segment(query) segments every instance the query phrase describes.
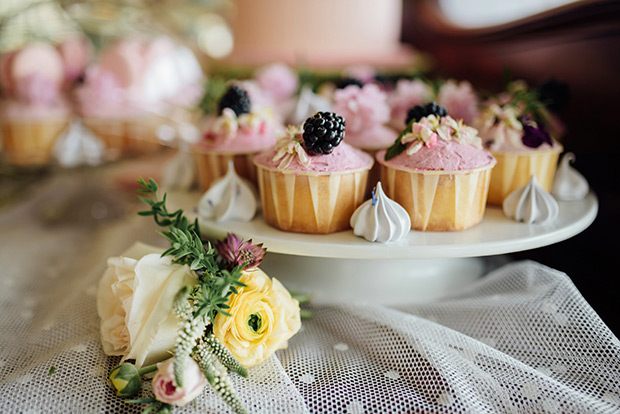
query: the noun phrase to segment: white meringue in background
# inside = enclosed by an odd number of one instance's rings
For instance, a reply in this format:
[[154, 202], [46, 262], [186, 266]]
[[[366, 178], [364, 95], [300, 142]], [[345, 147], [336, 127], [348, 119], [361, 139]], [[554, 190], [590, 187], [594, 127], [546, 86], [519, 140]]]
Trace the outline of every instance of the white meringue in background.
[[162, 179], [162, 187], [168, 189], [174, 189], [189, 190], [194, 183], [196, 176], [196, 168], [194, 159], [189, 150], [184, 146], [180, 146], [176, 153], [164, 167]]
[[105, 152], [105, 144], [98, 138], [87, 128], [83, 124], [79, 118], [73, 118], [68, 127], [59, 137], [56, 143], [53, 150], [55, 158], [62, 167], [75, 167], [81, 165], [89, 165], [93, 166], [101, 163]]
[[575, 154], [568, 152], [562, 158], [556, 172], [551, 192], [558, 200], [567, 201], [583, 200], [587, 195], [589, 191], [589, 185], [584, 176], [571, 166], [571, 163], [575, 161]]
[[233, 162], [231, 160], [228, 165], [228, 170], [225, 176], [215, 181], [209, 189], [201, 198], [198, 205], [198, 213], [201, 219], [219, 222], [234, 220], [241, 221], [250, 221], [254, 216], [258, 207], [257, 197], [251, 183], [238, 176], [235, 170]]
[[396, 202], [388, 198], [382, 189], [381, 182], [378, 182], [371, 198], [358, 207], [351, 218], [350, 223], [355, 235], [363, 237], [368, 241], [386, 243], [384, 242], [395, 241], [400, 239], [408, 234], [411, 228], [411, 223], [410, 218], [406, 210]]
[[304, 85], [301, 90], [298, 98], [294, 99], [286, 117], [288, 122], [294, 125], [298, 125], [304, 122], [309, 117], [320, 111], [331, 111], [332, 105], [330, 101], [324, 97], [315, 94], [309, 86]]
[[503, 203], [503, 211], [506, 216], [517, 221], [529, 224], [537, 224], [542, 223], [556, 219], [559, 213], [559, 207], [557, 202], [554, 197], [537, 184], [535, 175], [532, 175], [530, 181], [524, 186], [514, 191], [507, 196]]

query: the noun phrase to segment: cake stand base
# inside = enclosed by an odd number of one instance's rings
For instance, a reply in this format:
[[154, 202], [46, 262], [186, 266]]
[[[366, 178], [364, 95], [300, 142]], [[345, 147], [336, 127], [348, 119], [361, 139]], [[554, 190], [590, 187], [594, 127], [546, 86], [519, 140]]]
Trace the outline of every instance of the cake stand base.
[[479, 278], [489, 270], [489, 262], [482, 258], [405, 259], [395, 260], [369, 260], [315, 257], [280, 254], [271, 252], [266, 255], [261, 268], [269, 275], [279, 280], [289, 291], [311, 295], [313, 303], [322, 303], [365, 302], [384, 305], [394, 305], [432, 300], [458, 290]]

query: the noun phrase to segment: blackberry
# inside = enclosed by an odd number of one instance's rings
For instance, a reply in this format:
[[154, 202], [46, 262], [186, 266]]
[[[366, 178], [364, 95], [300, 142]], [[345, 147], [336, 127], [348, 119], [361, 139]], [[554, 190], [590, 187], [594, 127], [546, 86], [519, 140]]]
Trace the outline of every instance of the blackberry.
[[351, 85], [355, 85], [361, 87], [359, 88], [363, 87], [363, 83], [358, 79], [351, 77], [346, 77], [340, 79], [335, 83], [336, 89], [343, 89], [348, 86]]
[[237, 116], [245, 113], [249, 113], [251, 109], [251, 102], [247, 92], [243, 89], [236, 85], [231, 85], [227, 90], [220, 100], [219, 105], [219, 113], [221, 114], [225, 108], [229, 108], [234, 111]]
[[406, 120], [407, 125], [413, 120], [415, 123], [424, 117], [431, 115], [435, 115], [436, 117], [440, 117], [447, 116], [447, 110], [443, 107], [434, 102], [431, 102], [424, 105], [417, 105], [410, 109], [409, 109]]
[[304, 145], [309, 154], [328, 154], [332, 152], [334, 148], [340, 144], [345, 135], [345, 121], [343, 117], [333, 112], [317, 112], [314, 116], [307, 118], [303, 126], [303, 135]]

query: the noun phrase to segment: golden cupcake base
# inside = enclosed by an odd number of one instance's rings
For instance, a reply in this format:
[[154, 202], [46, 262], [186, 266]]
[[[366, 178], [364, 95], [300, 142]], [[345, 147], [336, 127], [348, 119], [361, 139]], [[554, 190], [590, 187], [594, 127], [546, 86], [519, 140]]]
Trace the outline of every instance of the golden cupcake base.
[[29, 121], [7, 120], [2, 120], [0, 129], [2, 148], [0, 152], [5, 159], [10, 163], [16, 165], [44, 165], [50, 163], [52, 158], [54, 146], [59, 135], [68, 127], [69, 119], [63, 119], [61, 120], [51, 120], [28, 122]]
[[325, 234], [350, 229], [350, 218], [357, 207], [363, 202], [368, 178], [368, 174], [370, 167], [363, 169], [323, 174], [295, 171], [282, 171], [257, 164], [258, 182], [264, 219], [270, 225], [284, 231], [302, 233]]
[[491, 172], [494, 164], [482, 168], [466, 171], [420, 171], [399, 169], [381, 164], [381, 181], [388, 196], [405, 208], [411, 219], [412, 229], [423, 231], [459, 231], [475, 226], [482, 220], [486, 205]]
[[207, 191], [216, 180], [222, 177], [227, 173], [229, 161], [233, 161], [236, 173], [241, 177], [246, 179], [256, 186], [257, 182], [256, 168], [253, 163], [253, 158], [258, 153], [244, 153], [240, 154], [216, 152], [203, 150], [199, 148], [193, 148], [192, 152], [196, 163], [199, 187], [203, 191]]
[[505, 198], [512, 192], [526, 185], [530, 180], [532, 175], [535, 175], [538, 183], [542, 188], [549, 192], [551, 190], [559, 156], [563, 149], [561, 146], [556, 144], [553, 148], [541, 150], [533, 150], [525, 152], [508, 152], [492, 151], [492, 155], [496, 158], [497, 163], [492, 172], [491, 176], [488, 199], [489, 204], [501, 206]]

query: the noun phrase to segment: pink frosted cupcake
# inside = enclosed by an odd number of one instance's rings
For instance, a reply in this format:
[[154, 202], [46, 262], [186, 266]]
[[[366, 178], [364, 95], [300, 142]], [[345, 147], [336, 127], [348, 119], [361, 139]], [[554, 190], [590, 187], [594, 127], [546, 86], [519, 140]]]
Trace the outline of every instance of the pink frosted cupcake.
[[343, 142], [345, 122], [341, 116], [328, 112], [320, 112], [305, 121], [303, 128], [289, 127], [284, 137], [279, 140], [275, 147], [256, 156], [254, 162], [258, 170], [258, 181], [264, 218], [270, 225], [285, 231], [322, 234], [340, 231], [350, 228], [350, 219], [354, 211], [364, 200], [368, 173], [374, 162], [370, 155]]
[[534, 174], [542, 189], [550, 192], [559, 156], [563, 148], [551, 134], [547, 127], [550, 123], [550, 116], [533, 91], [529, 90], [521, 81], [510, 84], [507, 92], [487, 101], [476, 123], [484, 144], [497, 160], [497, 165], [492, 172], [488, 200], [490, 204], [501, 205], [508, 194], [526, 185]]
[[233, 161], [237, 173], [241, 176], [256, 184], [256, 169], [252, 161], [254, 156], [258, 153], [274, 146], [276, 142], [276, 135], [282, 133], [283, 127], [276, 120], [271, 110], [267, 108], [254, 107], [247, 91], [237, 84], [231, 84], [221, 98], [218, 107], [219, 115], [208, 115], [202, 123], [203, 138], [192, 147], [198, 169], [199, 184], [204, 191], [208, 190], [212, 183], [218, 178], [225, 175], [229, 161]]
[[[374, 84], [367, 84], [362, 87], [355, 85], [350, 85], [342, 89], [335, 91], [333, 99], [334, 103], [333, 110], [345, 118], [347, 125], [347, 132], [344, 139], [347, 143], [368, 153], [374, 158], [377, 151], [388, 148], [394, 141], [398, 135], [397, 131], [387, 125], [390, 119], [390, 108], [387, 102], [387, 94]], [[367, 187], [367, 197], [379, 179], [380, 171], [379, 165], [375, 164], [370, 172]]]
[[0, 102], [0, 123], [2, 138], [2, 154], [11, 163], [24, 165], [28, 164], [41, 165], [50, 161], [55, 140], [67, 126], [72, 113], [71, 107], [63, 89], [65, 81], [65, 70], [61, 56], [54, 46], [48, 44], [36, 43], [2, 56], [0, 68], [0, 80], [2, 84], [2, 98]]
[[112, 157], [132, 153], [141, 153], [155, 151], [162, 148], [159, 141], [157, 131], [159, 126], [166, 123], [178, 107], [189, 108], [194, 106], [200, 97], [203, 78], [202, 69], [191, 51], [166, 37], [150, 37], [136, 36], [119, 40], [108, 47], [98, 57], [97, 62], [88, 69], [85, 82], [76, 92], [79, 113], [83, 116], [85, 125], [98, 135], [106, 144]]
[[444, 108], [432, 103], [426, 105], [414, 107], [411, 113], [412, 119], [393, 145], [386, 151], [380, 151], [375, 158], [382, 165], [381, 180], [389, 197], [404, 207], [411, 216], [412, 229], [424, 231], [453, 231], [467, 229], [479, 223], [482, 219], [485, 209], [491, 169], [496, 162], [492, 155], [483, 148], [476, 130], [448, 116]]
[[387, 102], [390, 107], [390, 125], [395, 129], [399, 131], [406, 127], [406, 120], [408, 111], [415, 106], [424, 104], [432, 100], [433, 94], [432, 88], [424, 81], [417, 79], [412, 80], [406, 79], [399, 79], [394, 90], [389, 93]]

